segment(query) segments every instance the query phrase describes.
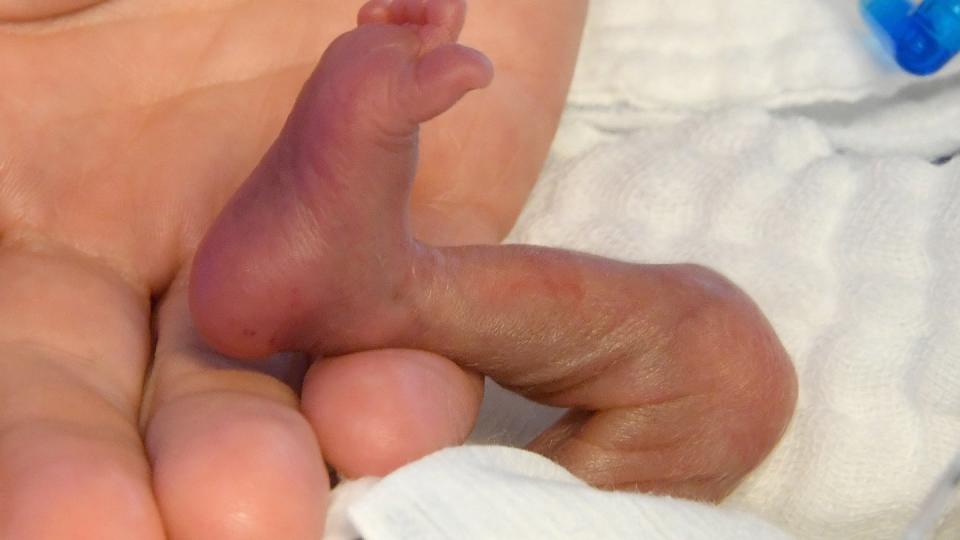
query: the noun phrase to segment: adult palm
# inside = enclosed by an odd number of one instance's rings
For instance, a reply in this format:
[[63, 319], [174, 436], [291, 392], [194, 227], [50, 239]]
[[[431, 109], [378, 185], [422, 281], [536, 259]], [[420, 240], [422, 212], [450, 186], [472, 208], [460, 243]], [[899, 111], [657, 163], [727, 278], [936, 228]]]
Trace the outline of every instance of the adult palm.
[[[185, 298], [187, 269], [205, 230], [278, 133], [300, 87], [329, 41], [352, 26], [360, 1], [304, 0], [52, 0], [48, 1], [0, 0], [0, 157], [0, 538], [129, 538], [132, 530], [138, 538], [316, 538], [324, 520], [327, 478], [317, 438], [298, 408], [296, 388], [304, 366], [293, 356], [253, 365], [240, 365], [207, 350], [192, 330]], [[423, 163], [414, 196], [414, 222], [423, 239], [436, 243], [496, 241], [505, 234], [535, 178], [556, 125], [576, 50], [585, 2], [551, 3], [551, 21], [536, 16], [541, 0], [477, 3], [464, 40], [485, 50], [499, 67], [497, 83], [425, 129]]]

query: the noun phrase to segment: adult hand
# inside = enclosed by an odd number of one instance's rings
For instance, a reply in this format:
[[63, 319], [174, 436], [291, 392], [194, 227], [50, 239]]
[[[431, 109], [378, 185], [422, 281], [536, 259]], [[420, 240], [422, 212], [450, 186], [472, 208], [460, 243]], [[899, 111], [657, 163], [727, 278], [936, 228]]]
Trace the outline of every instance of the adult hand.
[[[287, 356], [262, 364], [238, 364], [207, 349], [194, 333], [185, 304], [186, 274], [196, 245], [229, 196], [253, 168], [276, 135], [300, 87], [332, 37], [352, 27], [360, 1], [221, 0], [199, 3], [186, 0], [58, 0], [46, 2], [0, 0], [0, 207], [0, 538], [128, 538], [133, 530], [138, 538], [317, 538], [323, 523], [328, 479], [315, 435], [298, 409], [297, 385], [304, 364]], [[425, 130], [423, 167], [412, 202], [420, 238], [437, 243], [495, 242], [507, 232], [537, 174], [560, 113], [585, 2], [551, 5], [551, 17], [540, 17], [541, 1], [476, 4], [492, 24], [467, 28], [466, 41], [484, 49], [498, 65], [498, 83]], [[397, 377], [412, 377], [414, 387], [433, 371], [399, 365], [438, 366], [440, 380], [461, 380], [463, 404], [455, 415], [464, 432], [478, 397], [476, 378], [453, 370], [448, 361], [416, 352], [397, 352]], [[388, 466], [401, 456], [375, 452], [358, 462], [361, 469]], [[522, 158], [510, 158], [521, 144], [527, 151]], [[347, 359], [330, 365], [356, 366]]]

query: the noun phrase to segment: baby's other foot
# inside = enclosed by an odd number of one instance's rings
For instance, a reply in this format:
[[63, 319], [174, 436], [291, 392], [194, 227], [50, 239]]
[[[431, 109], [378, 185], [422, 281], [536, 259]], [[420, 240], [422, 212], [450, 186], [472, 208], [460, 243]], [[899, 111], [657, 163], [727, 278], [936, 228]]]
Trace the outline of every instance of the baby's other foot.
[[191, 306], [199, 331], [221, 351], [240, 357], [260, 357], [282, 349], [317, 349], [323, 336], [338, 335], [337, 343], [323, 343], [325, 353], [379, 342], [408, 322], [402, 299], [406, 279], [412, 270], [411, 255], [417, 248], [411, 238], [406, 209], [416, 166], [418, 125], [448, 110], [467, 92], [489, 85], [493, 70], [485, 55], [456, 43], [467, 11], [463, 0], [374, 0], [359, 10], [359, 27], [337, 39], [329, 48], [302, 93], [278, 140], [212, 227], [196, 255], [191, 283]]

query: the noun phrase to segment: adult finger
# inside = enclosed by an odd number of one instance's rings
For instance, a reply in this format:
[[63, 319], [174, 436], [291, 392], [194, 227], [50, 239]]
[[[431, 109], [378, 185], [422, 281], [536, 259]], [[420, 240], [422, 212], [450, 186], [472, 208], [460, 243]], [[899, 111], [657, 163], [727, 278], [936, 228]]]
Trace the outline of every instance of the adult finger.
[[150, 486], [150, 473], [136, 426], [144, 370], [150, 355], [149, 297], [145, 289], [131, 286], [112, 270], [83, 257], [58, 249], [8, 245], [0, 250], [0, 538], [13, 540], [74, 539], [127, 539], [133, 530], [140, 539], [160, 539], [165, 537]]
[[298, 411], [298, 398], [291, 386], [298, 386], [304, 364], [299, 358], [279, 357], [257, 365], [238, 364], [209, 350], [195, 334], [188, 312], [185, 280], [178, 278], [164, 298], [157, 314], [158, 344], [143, 414], [146, 448], [153, 467], [156, 496], [172, 539], [249, 539], [314, 539], [322, 536], [330, 482], [317, 443], [306, 419]]
[[308, 371], [303, 390], [302, 408], [314, 428], [328, 463], [345, 477], [383, 476], [401, 466], [445, 447], [462, 444], [470, 433], [477, 416], [483, 390], [483, 377], [466, 372], [449, 360], [431, 353], [411, 350], [378, 350], [319, 360]]

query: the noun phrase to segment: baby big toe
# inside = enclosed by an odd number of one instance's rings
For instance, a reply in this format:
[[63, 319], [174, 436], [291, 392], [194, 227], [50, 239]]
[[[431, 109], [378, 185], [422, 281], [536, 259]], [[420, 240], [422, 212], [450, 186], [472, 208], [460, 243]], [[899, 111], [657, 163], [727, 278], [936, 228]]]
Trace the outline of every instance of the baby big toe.
[[414, 74], [415, 80], [411, 86], [409, 101], [403, 105], [408, 107], [414, 123], [422, 123], [439, 115], [449, 109], [467, 93], [488, 86], [493, 78], [493, 68], [488, 58], [480, 52], [470, 48], [451, 43], [440, 47], [426, 54], [419, 60]]

